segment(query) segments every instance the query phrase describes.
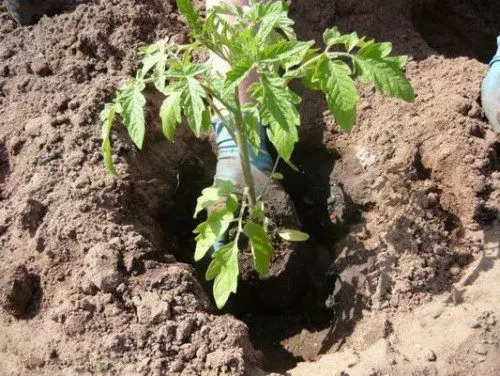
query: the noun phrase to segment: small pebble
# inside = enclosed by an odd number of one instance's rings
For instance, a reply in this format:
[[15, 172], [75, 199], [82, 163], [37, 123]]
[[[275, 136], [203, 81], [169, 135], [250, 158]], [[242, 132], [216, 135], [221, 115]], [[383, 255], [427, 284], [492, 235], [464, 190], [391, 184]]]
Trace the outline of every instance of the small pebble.
[[488, 349], [487, 348], [484, 344], [479, 343], [474, 346], [474, 350], [477, 354], [482, 355], [486, 355], [488, 353]]
[[174, 372], [181, 372], [184, 367], [183, 363], [177, 360], [173, 362], [172, 362], [171, 366], [171, 370]]
[[480, 328], [480, 323], [476, 321], [473, 321], [469, 323], [469, 327], [473, 329], [477, 329]]
[[492, 326], [494, 326], [496, 324], [496, 320], [494, 315], [492, 314], [488, 315], [488, 316], [486, 320], [486, 324]]
[[426, 359], [429, 361], [436, 361], [437, 357], [434, 351], [433, 350], [429, 350], [426, 354]]
[[471, 103], [470, 103], [466, 100], [460, 101], [457, 107], [457, 111], [464, 116], [468, 114], [472, 107]]
[[45, 77], [51, 75], [52, 73], [47, 63], [44, 59], [37, 59], [31, 63], [31, 68], [33, 72], [37, 75], [41, 77]]
[[459, 265], [455, 264], [450, 268], [450, 271], [449, 269], [451, 275], [453, 276], [457, 276], [459, 275], [461, 270]]

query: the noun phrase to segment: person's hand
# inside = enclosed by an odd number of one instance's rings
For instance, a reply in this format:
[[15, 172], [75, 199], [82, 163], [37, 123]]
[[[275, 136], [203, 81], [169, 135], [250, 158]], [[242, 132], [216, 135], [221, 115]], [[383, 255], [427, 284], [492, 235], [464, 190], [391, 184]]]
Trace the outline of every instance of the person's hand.
[[497, 39], [498, 50], [489, 65], [489, 71], [482, 83], [481, 92], [482, 104], [487, 118], [496, 132], [500, 132], [500, 35]]

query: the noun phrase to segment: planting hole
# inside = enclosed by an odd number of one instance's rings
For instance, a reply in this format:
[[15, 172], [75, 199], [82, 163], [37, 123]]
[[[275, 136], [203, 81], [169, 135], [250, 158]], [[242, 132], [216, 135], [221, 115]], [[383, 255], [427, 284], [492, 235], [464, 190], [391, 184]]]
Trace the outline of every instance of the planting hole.
[[[336, 203], [332, 199], [332, 188], [330, 184], [330, 176], [337, 156], [323, 149], [313, 150], [299, 146], [294, 157], [299, 163], [300, 172], [295, 172], [282, 163], [280, 170], [285, 176], [283, 184], [295, 205], [304, 230], [311, 235], [311, 240], [304, 245], [306, 254], [312, 255], [313, 262], [305, 268], [299, 268], [293, 263], [291, 267], [291, 278], [297, 278], [303, 281], [300, 294], [288, 289], [286, 284], [278, 281], [271, 286], [274, 292], [252, 285], [249, 290], [240, 284], [238, 295], [232, 295], [228, 303], [227, 311], [234, 314], [249, 326], [251, 340], [255, 347], [263, 352], [265, 357], [264, 368], [268, 371], [283, 372], [294, 367], [299, 361], [315, 359], [321, 349], [321, 345], [333, 317], [332, 312], [326, 309], [324, 302], [333, 286], [329, 286], [326, 270], [332, 261], [331, 251], [335, 242], [345, 234], [345, 225], [340, 223], [336, 224], [330, 220], [332, 212], [336, 210]], [[200, 220], [192, 217], [197, 198], [203, 188], [211, 184], [215, 166], [216, 158], [208, 142], [204, 147], [197, 146], [197, 155], [191, 155], [183, 160], [179, 167], [178, 186], [174, 195], [164, 209], [159, 211], [157, 220], [165, 234], [165, 242], [171, 242], [173, 234], [178, 245], [175, 256], [178, 261], [192, 264], [197, 271], [198, 278], [204, 287], [208, 297], [212, 295], [212, 282], [205, 282], [204, 277], [208, 258], [198, 263], [193, 262], [194, 237], [192, 232]], [[284, 295], [283, 300], [292, 302], [280, 310], [264, 307], [258, 302], [261, 297], [255, 294], [270, 294], [278, 299], [279, 292]], [[328, 343], [323, 350], [328, 350], [332, 343]], [[338, 205], [345, 205], [343, 200], [338, 200]], [[345, 302], [353, 301], [350, 297], [346, 297]], [[339, 212], [346, 212], [345, 208], [340, 208]]]

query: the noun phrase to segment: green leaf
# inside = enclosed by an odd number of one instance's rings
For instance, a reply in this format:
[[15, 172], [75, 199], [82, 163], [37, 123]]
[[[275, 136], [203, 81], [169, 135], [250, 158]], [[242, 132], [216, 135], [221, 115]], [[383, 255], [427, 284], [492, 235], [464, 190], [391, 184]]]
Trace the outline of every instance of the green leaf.
[[202, 190], [202, 194], [197, 198], [197, 204], [193, 218], [196, 218], [201, 211], [209, 207], [223, 198], [223, 195], [218, 187], [212, 186]]
[[357, 45], [360, 39], [355, 31], [347, 36], [345, 44], [346, 46], [347, 52], [351, 52]]
[[145, 48], [142, 53], [144, 55], [142, 59], [142, 64], [141, 71], [143, 77], [154, 67], [158, 64], [163, 61], [163, 64], [166, 60], [165, 47], [165, 40], [161, 40]]
[[286, 161], [287, 165], [293, 170], [296, 172], [299, 172], [299, 168], [291, 161]]
[[283, 79], [274, 74], [261, 74], [260, 81], [262, 94], [256, 92], [256, 96], [261, 98], [263, 110], [263, 121], [269, 125], [267, 133], [270, 140], [276, 148], [279, 154], [285, 161], [289, 161], [295, 144], [298, 140], [298, 132], [296, 127], [300, 124], [300, 116], [294, 103], [294, 98]]
[[[310, 48], [303, 50], [296, 54], [285, 59], [285, 60], [282, 64], [283, 69], [287, 70], [286, 74], [290, 68], [300, 64], [304, 61], [308, 61], [316, 56], [319, 50], [320, 49], [308, 47]], [[312, 40], [311, 43], [313, 43]]]
[[197, 204], [193, 218], [196, 218], [201, 211], [207, 208], [220, 201], [225, 197], [228, 199], [227, 204], [227, 208], [232, 212], [236, 211], [238, 204], [237, 197], [231, 193], [233, 191], [234, 187], [231, 181], [217, 179], [213, 186], [206, 188], [202, 190], [202, 194], [197, 198]]
[[381, 57], [388, 57], [392, 50], [392, 43], [390, 42], [380, 42], [382, 43], [377, 43], [373, 45], [373, 49], [374, 47], [379, 52]]
[[227, 108], [233, 113], [238, 111], [237, 108], [234, 92], [227, 92], [225, 89], [225, 79], [221, 77], [218, 77], [212, 80], [211, 85], [212, 89], [214, 90], [218, 97], [222, 98], [222, 101]]
[[213, 286], [213, 293], [216, 304], [219, 309], [222, 309], [226, 303], [231, 293], [236, 293], [238, 284], [239, 267], [238, 264], [238, 250], [236, 242], [230, 242], [217, 250], [212, 256], [213, 259], [210, 264], [206, 272], [206, 280], [211, 280], [215, 278]]
[[332, 45], [336, 43], [341, 36], [341, 34], [336, 26], [335, 28], [326, 29], [323, 34], [323, 40], [326, 45]]
[[313, 80], [319, 81], [320, 85], [326, 96], [330, 111], [344, 131], [351, 131], [356, 118], [356, 106], [359, 99], [356, 86], [350, 75], [351, 73], [350, 68], [344, 63], [340, 61], [331, 61], [324, 55], [319, 61], [317, 65]]
[[306, 241], [309, 239], [309, 235], [306, 233], [302, 232], [298, 230], [288, 229], [283, 229], [278, 232], [279, 236], [288, 241], [295, 242], [301, 242]]
[[234, 217], [232, 212], [226, 208], [217, 210], [210, 213], [206, 221], [197, 226], [194, 232], [198, 234], [195, 239], [197, 241], [194, 258], [196, 262], [202, 259], [213, 244], [225, 233]]
[[284, 178], [283, 174], [282, 174], [278, 172], [275, 172], [270, 175], [270, 178], [277, 180], [282, 180]]
[[192, 77], [187, 77], [184, 82], [185, 82], [184, 89], [182, 93], [181, 100], [182, 106], [190, 127], [197, 137], [199, 136], [203, 128], [203, 112], [205, 108], [203, 100], [205, 93], [204, 89], [196, 79]]
[[222, 194], [226, 194], [225, 195], [229, 194], [234, 190], [234, 186], [232, 182], [229, 180], [216, 179], [214, 184], [215, 184], [216, 187], [221, 190]]
[[182, 67], [184, 75], [188, 76], [189, 77], [194, 77], [200, 75], [204, 75], [209, 74], [211, 70], [211, 66], [210, 62], [200, 63], [202, 64], [196, 63], [188, 62]]
[[236, 87], [247, 77], [251, 70], [253, 66], [252, 62], [249, 60], [242, 60], [232, 67], [232, 69], [228, 72], [227, 72], [224, 84], [224, 96], [229, 94], [229, 93], [233, 94]]
[[166, 68], [168, 56], [166, 52], [167, 44], [167, 40], [160, 40], [149, 46], [140, 48], [140, 52], [143, 56], [142, 61], [142, 66], [139, 73], [139, 77], [144, 78], [153, 69], [154, 71], [152, 76], [155, 87], [161, 92], [163, 92], [165, 88], [166, 74]]
[[180, 105], [182, 92], [178, 91], [176, 92], [172, 92], [164, 101], [160, 109], [160, 117], [162, 121], [162, 129], [165, 136], [169, 140], [173, 140], [175, 133], [176, 127], [181, 121], [181, 109]]
[[231, 194], [227, 196], [226, 201], [226, 206], [228, 210], [234, 213], [238, 208], [239, 204], [238, 203], [238, 198], [235, 194]]
[[259, 153], [261, 139], [260, 134], [260, 129], [259, 114], [257, 108], [254, 106], [244, 109], [243, 115], [244, 125], [244, 132], [245, 136], [253, 151], [255, 155], [258, 155]]
[[221, 3], [210, 8], [210, 10], [219, 15], [227, 15], [235, 17], [241, 16], [242, 12], [241, 8], [238, 8], [234, 5], [230, 3], [225, 2], [221, 2]]
[[202, 126], [201, 130], [204, 132], [209, 131], [211, 128], [211, 114], [210, 107], [207, 106], [203, 111], [202, 116]]
[[138, 80], [134, 80], [123, 88], [117, 97], [122, 108], [121, 116], [124, 124], [132, 140], [139, 149], [142, 149], [146, 130], [145, 126], [144, 109], [146, 101], [142, 91], [145, 87], [144, 83]]
[[191, 0], [176, 0], [177, 6], [178, 9], [181, 13], [186, 19], [188, 23], [192, 30], [197, 31], [201, 28], [198, 22], [199, 14], [194, 8]]
[[274, 252], [273, 248], [271, 244], [268, 236], [266, 232], [262, 226], [253, 222], [249, 222], [245, 225], [243, 230], [245, 234], [250, 240], [251, 247], [254, 261], [254, 266], [257, 271], [261, 276], [267, 274], [269, 270], [272, 256]]
[[269, 139], [275, 147], [278, 153], [283, 160], [288, 163], [290, 159], [294, 149], [295, 144], [298, 140], [298, 133], [296, 127], [290, 127], [287, 129], [282, 128], [280, 124], [272, 122], [270, 127], [267, 128], [267, 134]]
[[321, 90], [321, 86], [319, 82], [315, 81], [313, 81], [313, 77], [316, 70], [316, 65], [312, 64], [304, 68], [300, 67], [298, 67], [300, 68], [294, 71], [298, 73], [296, 74], [296, 78], [301, 78], [301, 81], [304, 86], [309, 89], [314, 90]]
[[261, 62], [266, 63], [280, 61], [284, 59], [302, 54], [305, 55], [306, 51], [315, 43], [312, 41], [307, 42], [297, 41], [281, 41], [277, 43], [267, 47], [261, 52], [260, 56]]
[[358, 53], [354, 60], [357, 73], [364, 82], [370, 81], [374, 84], [377, 90], [390, 96], [402, 99], [411, 103], [414, 99], [414, 93], [410, 83], [401, 70], [401, 59], [395, 59], [386, 55], [390, 52], [390, 44], [385, 43], [377, 44], [372, 42], [366, 44]]
[[251, 218], [254, 219], [264, 219], [265, 217], [264, 208], [264, 204], [262, 201], [258, 201], [254, 206], [251, 214]]
[[102, 123], [102, 146], [101, 150], [105, 167], [112, 175], [117, 176], [117, 173], [113, 163], [111, 150], [110, 135], [116, 111], [116, 105], [113, 103], [107, 103], [104, 108], [100, 114], [100, 118]]
[[258, 17], [259, 24], [259, 28], [257, 32], [256, 39], [261, 42], [264, 42], [269, 35], [273, 30], [277, 29], [284, 33], [288, 39], [295, 40], [296, 36], [292, 26], [294, 23], [287, 15], [288, 11], [285, 5], [276, 1], [274, 2], [270, 2], [259, 8], [261, 11]]
[[400, 55], [402, 56], [390, 56], [386, 57], [386, 60], [391, 61], [392, 61], [398, 64], [399, 68], [402, 69], [404, 68], [408, 61], [408, 56], [404, 55]]
[[154, 78], [153, 84], [154, 82], [154, 85], [158, 91], [162, 92], [165, 90], [166, 84], [166, 78], [165, 73], [160, 74], [156, 74], [156, 72]]

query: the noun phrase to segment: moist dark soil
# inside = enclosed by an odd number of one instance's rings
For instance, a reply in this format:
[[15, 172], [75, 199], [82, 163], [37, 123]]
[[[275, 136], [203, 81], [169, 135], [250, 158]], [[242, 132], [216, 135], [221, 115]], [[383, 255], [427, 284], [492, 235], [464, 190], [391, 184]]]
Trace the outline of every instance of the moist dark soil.
[[[285, 171], [284, 184], [304, 228], [313, 239], [300, 250], [286, 251], [275, 267], [280, 278], [254, 279], [239, 293], [246, 306], [233, 299], [233, 311], [217, 313], [210, 299], [210, 285], [204, 284], [192, 261], [192, 200], [212, 179], [216, 159], [209, 138], [197, 140], [184, 128], [179, 129], [175, 142], [166, 142], [157, 131], [159, 98], [152, 96], [147, 114], [150, 130], [144, 151], [135, 150], [120, 126], [113, 135], [116, 164], [122, 179], [111, 178], [101, 167], [99, 113], [103, 104], [138, 66], [137, 48], [165, 36], [186, 40], [186, 27], [171, 1], [120, 0], [69, 1], [61, 14], [43, 17], [33, 26], [19, 27], [0, 6], [0, 357], [0, 375], [262, 375], [263, 370], [285, 372], [302, 360], [312, 360], [351, 345], [358, 325], [368, 317], [389, 318], [392, 323], [450, 293], [469, 265], [479, 259], [500, 211], [500, 137], [490, 129], [481, 109], [479, 90], [489, 57], [494, 54], [499, 13], [495, 1], [465, 1], [385, 0], [291, 1], [299, 37], [320, 40], [323, 29], [337, 23], [342, 29], [393, 42], [395, 52], [412, 56], [406, 72], [416, 91], [416, 103], [408, 104], [381, 97], [370, 87], [361, 88], [361, 100], [355, 129], [349, 136], [340, 132], [323, 99], [296, 88], [303, 96], [301, 142], [293, 158], [300, 172]], [[324, 308], [324, 301], [333, 288], [324, 272], [334, 263], [344, 282], [334, 312]], [[464, 352], [460, 372], [465, 375], [478, 370], [474, 353]], [[490, 354], [495, 354], [496, 328], [490, 314], [486, 315]], [[273, 200], [276, 213], [292, 204], [286, 196]], [[369, 340], [389, 335], [388, 323], [376, 333]], [[489, 370], [480, 373], [495, 375], [496, 364], [485, 362]], [[433, 363], [425, 364], [427, 375], [436, 374]], [[331, 322], [338, 323], [328, 337]], [[260, 302], [277, 302], [277, 308]], [[396, 365], [383, 358], [389, 368]]]

